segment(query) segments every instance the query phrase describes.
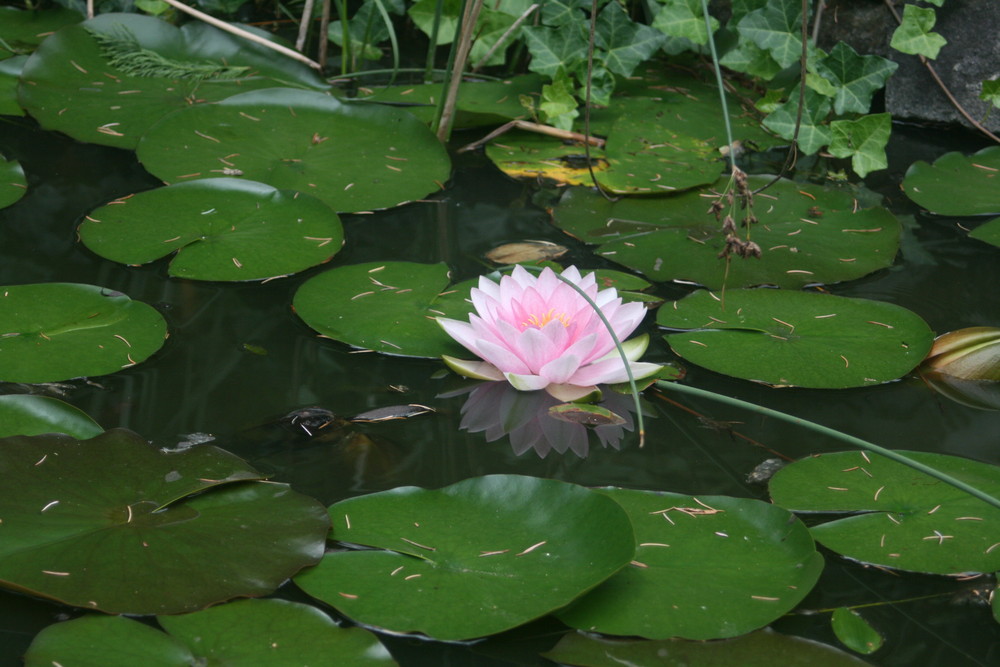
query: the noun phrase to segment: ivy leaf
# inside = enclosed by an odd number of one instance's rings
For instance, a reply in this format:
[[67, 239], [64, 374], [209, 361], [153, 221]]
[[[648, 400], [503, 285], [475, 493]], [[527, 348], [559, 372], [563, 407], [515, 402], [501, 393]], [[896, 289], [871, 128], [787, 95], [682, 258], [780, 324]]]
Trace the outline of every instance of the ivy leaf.
[[720, 59], [720, 64], [727, 68], [769, 81], [782, 71], [783, 67], [774, 60], [769, 51], [762, 49], [752, 42], [740, 41], [737, 46], [726, 53]]
[[584, 8], [589, 9], [590, 4], [589, 0], [547, 0], [543, 5], [541, 12], [541, 21], [543, 25], [555, 27], [559, 27], [578, 22], [578, 20], [581, 16], [580, 10]]
[[982, 84], [982, 89], [979, 98], [990, 103], [995, 107], [1000, 108], [1000, 80], [985, 80]]
[[850, 45], [840, 41], [830, 52], [828, 56], [817, 64], [816, 69], [818, 74], [835, 87], [834, 104], [834, 111], [839, 115], [852, 112], [864, 114], [868, 112], [873, 94], [884, 86], [887, 80], [898, 68], [898, 64], [880, 56], [872, 55], [860, 56]]
[[618, 3], [609, 3], [600, 13], [597, 20], [595, 42], [596, 46], [606, 51], [607, 55], [604, 59], [605, 66], [613, 73], [626, 77], [630, 76], [637, 66], [651, 57], [659, 48], [664, 40], [663, 35], [652, 27], [633, 22]]
[[586, 58], [588, 42], [584, 35], [577, 29], [558, 29], [546, 27], [530, 27], [524, 29], [525, 40], [531, 55], [530, 70], [546, 76], [555, 77], [560, 68], [565, 67], [572, 63], [581, 62]]
[[767, 50], [782, 68], [789, 67], [801, 57], [802, 43], [800, 38], [801, 6], [800, 0], [769, 0], [765, 6], [750, 12], [739, 22], [737, 29], [741, 37], [748, 39], [761, 48]]
[[544, 115], [544, 122], [560, 129], [568, 130], [572, 128], [573, 121], [579, 114], [577, 107], [577, 101], [573, 93], [572, 80], [564, 73], [560, 72], [554, 79], [552, 84], [543, 85], [539, 109]]
[[913, 55], [922, 55], [932, 60], [936, 58], [940, 50], [948, 42], [941, 34], [930, 32], [936, 22], [936, 13], [934, 9], [928, 8], [921, 8], [914, 5], [906, 5], [904, 11], [901, 23], [893, 33], [890, 43], [891, 47], [901, 52]]
[[[823, 123], [831, 108], [831, 100], [812, 90], [807, 88], [804, 97], [804, 107], [798, 137], [798, 144], [803, 153], [811, 155], [830, 142], [830, 128]], [[795, 87], [789, 95], [789, 99], [764, 119], [762, 124], [783, 138], [791, 140], [794, 135], [799, 98], [799, 86]]]
[[[700, 0], [660, 0], [664, 5], [657, 14], [652, 24], [653, 28], [668, 36], [685, 38], [699, 45], [707, 45], [708, 37]], [[719, 27], [719, 22], [714, 17], [710, 17], [711, 27], [713, 34]]]
[[889, 138], [891, 127], [891, 116], [887, 113], [863, 116], [855, 120], [843, 120], [833, 121], [830, 125], [832, 136], [829, 147], [830, 153], [839, 158], [852, 157], [852, 169], [862, 178], [872, 171], [887, 168], [887, 158], [884, 150]]

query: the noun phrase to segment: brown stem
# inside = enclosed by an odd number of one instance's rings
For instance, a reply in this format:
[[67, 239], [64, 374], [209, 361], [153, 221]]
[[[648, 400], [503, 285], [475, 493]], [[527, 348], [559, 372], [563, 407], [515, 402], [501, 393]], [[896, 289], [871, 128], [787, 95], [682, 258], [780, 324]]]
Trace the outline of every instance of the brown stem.
[[599, 148], [604, 148], [605, 140], [598, 137], [587, 137], [586, 135], [528, 121], [520, 120], [513, 120], [498, 128], [479, 140], [462, 147], [458, 152], [466, 152], [477, 148], [512, 129], [520, 129], [538, 133], [564, 140], [579, 142]]

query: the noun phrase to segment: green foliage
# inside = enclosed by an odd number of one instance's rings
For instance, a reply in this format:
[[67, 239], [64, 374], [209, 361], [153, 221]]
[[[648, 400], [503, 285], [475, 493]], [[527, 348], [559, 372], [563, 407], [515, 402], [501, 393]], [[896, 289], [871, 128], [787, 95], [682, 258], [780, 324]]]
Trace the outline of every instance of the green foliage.
[[982, 89], [979, 96], [982, 100], [989, 102], [995, 107], [1000, 108], [1000, 80], [985, 80], [982, 84]]
[[845, 645], [857, 652], [868, 655], [875, 652], [881, 647], [884, 641], [882, 637], [857, 611], [841, 606], [834, 611], [831, 621], [832, 628], [838, 639]]
[[99, 435], [103, 430], [98, 424], [82, 411], [62, 401], [51, 397], [26, 394], [0, 395], [0, 438], [18, 435], [40, 435], [48, 433], [64, 433], [80, 439], [87, 439]]
[[870, 107], [873, 94], [885, 86], [887, 80], [898, 67], [896, 63], [882, 57], [873, 55], [861, 56], [850, 46], [840, 41], [817, 65], [816, 69], [820, 76], [833, 84], [834, 110], [839, 116], [845, 113], [867, 113]]
[[23, 197], [27, 190], [27, 182], [21, 165], [16, 160], [6, 160], [0, 154], [0, 209], [11, 205]]
[[936, 13], [934, 9], [928, 8], [923, 8], [910, 4], [905, 5], [901, 24], [893, 33], [890, 43], [891, 47], [904, 53], [915, 55], [922, 55], [930, 59], [935, 59], [943, 46], [947, 44], [947, 40], [939, 34], [932, 31], [936, 21]]
[[[652, 26], [670, 37], [680, 38], [688, 40], [694, 44], [702, 45], [707, 44], [709, 37], [702, 9], [701, 0], [658, 0], [662, 6], [655, 16]], [[710, 23], [713, 34], [719, 27], [719, 21], [710, 16]]]
[[886, 168], [888, 164], [884, 148], [888, 141], [891, 129], [891, 120], [889, 114], [884, 113], [859, 117], [855, 120], [837, 120], [831, 122], [830, 127], [832, 135], [829, 150], [832, 155], [842, 158], [851, 157], [853, 170], [862, 177], [873, 171]]
[[764, 6], [749, 12], [738, 21], [737, 28], [741, 36], [753, 42], [756, 46], [765, 51], [783, 68], [788, 67], [800, 59], [802, 48], [800, 33], [800, 25], [802, 17], [800, 0], [768, 0]]

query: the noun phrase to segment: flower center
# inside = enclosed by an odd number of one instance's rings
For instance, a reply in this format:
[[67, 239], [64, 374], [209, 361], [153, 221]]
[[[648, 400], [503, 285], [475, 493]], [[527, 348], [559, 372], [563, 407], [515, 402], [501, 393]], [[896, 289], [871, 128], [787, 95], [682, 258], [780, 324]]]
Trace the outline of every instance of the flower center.
[[540, 316], [536, 314], [531, 314], [522, 324], [522, 330], [529, 327], [542, 328], [550, 322], [554, 320], [560, 321], [564, 327], [568, 327], [570, 322], [569, 318], [563, 313], [554, 314], [554, 309], [548, 309], [550, 310]]

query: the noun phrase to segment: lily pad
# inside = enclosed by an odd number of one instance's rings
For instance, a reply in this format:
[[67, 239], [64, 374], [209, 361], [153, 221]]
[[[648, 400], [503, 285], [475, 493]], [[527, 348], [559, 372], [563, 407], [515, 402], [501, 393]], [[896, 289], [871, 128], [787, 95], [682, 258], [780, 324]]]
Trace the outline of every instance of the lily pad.
[[149, 305], [132, 300], [124, 294], [96, 286], [70, 283], [46, 283], [0, 287], [0, 322], [4, 323], [0, 336], [0, 381], [34, 383], [58, 381], [77, 377], [109, 374], [142, 362], [162, 346], [167, 334], [164, 318]]
[[441, 189], [450, 174], [450, 161], [444, 148], [425, 125], [402, 110], [364, 103], [341, 102], [323, 93], [285, 88], [273, 88], [236, 95], [211, 105], [192, 106], [164, 118], [144, 136], [138, 148], [139, 159], [150, 172], [169, 183], [230, 175], [260, 181], [281, 189], [297, 190], [313, 195], [339, 211], [358, 211], [395, 206]]
[[23, 116], [26, 114], [17, 101], [17, 91], [20, 74], [28, 56], [16, 56], [0, 61], [0, 115]]
[[443, 264], [422, 264], [407, 262], [374, 262], [334, 268], [308, 280], [296, 292], [293, 302], [294, 311], [311, 327], [324, 336], [361, 348], [392, 354], [423, 357], [438, 357], [442, 355], [462, 355], [464, 350], [448, 336], [434, 320], [438, 315], [464, 320], [473, 307], [466, 300], [475, 281], [468, 281], [460, 285], [450, 285], [447, 266]]
[[657, 321], [660, 326], [683, 331], [665, 336], [674, 352], [691, 362], [717, 372], [772, 385], [817, 388], [845, 388], [882, 383], [902, 377], [920, 363], [932, 345], [933, 333], [922, 319], [911, 311], [889, 303], [817, 293], [780, 290], [758, 289], [754, 290], [726, 290], [724, 297], [703, 289], [658, 310]]
[[[501, 171], [514, 178], [531, 179], [541, 178], [565, 185], [592, 185], [592, 180], [587, 166], [586, 155], [582, 145], [570, 144], [536, 133], [524, 131], [509, 131], [488, 145], [485, 150], [486, 154]], [[591, 147], [590, 160], [595, 176], [610, 168], [603, 149]]]
[[845, 607], [839, 607], [832, 613], [831, 626], [838, 639], [846, 646], [852, 650], [865, 655], [873, 653], [883, 646], [884, 639], [874, 627], [856, 611]]
[[578, 633], [566, 634], [555, 647], [542, 655], [560, 664], [584, 667], [618, 667], [624, 665], [671, 667], [767, 667], [863, 667], [869, 663], [828, 645], [798, 637], [779, 634], [769, 630], [762, 630], [744, 636], [726, 640], [709, 642], [698, 642], [683, 640], [641, 641], [612, 639]]
[[[884, 457], [860, 452], [840, 452], [813, 456], [785, 467], [771, 479], [770, 490], [773, 502], [793, 511], [847, 515], [809, 528], [816, 540], [832, 550], [854, 560], [904, 570], [940, 574], [954, 574], [966, 572], [992, 572], [1000, 569], [1000, 510], [954, 487]], [[922, 452], [901, 452], [910, 457], [995, 496], [1000, 495], [1000, 467], [947, 455]]]
[[[660, 639], [675, 637], [691, 639], [715, 639], [733, 637], [761, 628], [793, 609], [814, 586], [823, 568], [823, 562], [807, 529], [786, 510], [761, 501], [720, 496], [693, 497], [679, 494], [619, 489], [601, 489], [627, 511], [635, 530], [636, 552], [632, 564], [556, 615], [570, 626], [589, 632]], [[704, 585], [705, 580], [714, 582], [710, 588]]]
[[[760, 246], [762, 258], [720, 258], [726, 240], [719, 221], [707, 213], [713, 194], [722, 190], [727, 183], [719, 180], [710, 191], [693, 191], [668, 197], [623, 199], [613, 203], [592, 192], [576, 188], [568, 190], [553, 211], [554, 224], [585, 243], [598, 244], [596, 254], [639, 271], [654, 281], [678, 280], [697, 283], [713, 289], [767, 284], [787, 288], [852, 280], [891, 265], [899, 248], [900, 223], [886, 208], [859, 205], [858, 194], [850, 190], [828, 188], [782, 180], [755, 197], [753, 212], [760, 222], [739, 230]], [[748, 179], [751, 188], [759, 187], [772, 179], [759, 176]]]
[[343, 501], [330, 507], [334, 539], [372, 549], [329, 552], [319, 565], [294, 578], [299, 586], [361, 624], [398, 632], [416, 632], [447, 641], [491, 635], [520, 625], [560, 608], [618, 571], [632, 559], [635, 541], [627, 514], [613, 500], [585, 488], [559, 481], [512, 475], [492, 475], [466, 480], [438, 490], [405, 487]]
[[[84, 142], [134, 149], [142, 135], [159, 119], [173, 110], [229, 97], [239, 92], [278, 85], [293, 85], [324, 90], [328, 86], [308, 67], [284, 57], [267, 48], [195, 21], [178, 28], [160, 19], [143, 15], [110, 13], [62, 29], [46, 39], [24, 66], [19, 98], [23, 106], [46, 129], [57, 130]], [[267, 32], [255, 31], [262, 37], [273, 39]]]
[[112, 202], [92, 212], [79, 227], [80, 240], [89, 248], [102, 257], [126, 264], [144, 264], [176, 252], [168, 270], [171, 276], [202, 280], [257, 280], [291, 274], [329, 260], [343, 245], [343, 230], [338, 217], [330, 208], [314, 197], [277, 189], [261, 183], [230, 178], [220, 178], [187, 182], [144, 192]]
[[6, 160], [0, 154], [0, 208], [7, 207], [19, 200], [26, 193], [27, 187], [27, 182], [21, 165], [16, 160]]
[[993, 214], [1000, 214], [1000, 147], [991, 146], [968, 157], [958, 152], [952, 152], [941, 156], [931, 164], [921, 161], [914, 163], [907, 171], [902, 186], [904, 193], [917, 204], [930, 211], [941, 215], [958, 216]]
[[87, 616], [50, 626], [37, 635], [25, 657], [28, 667], [58, 664], [88, 667], [187, 667], [196, 664], [265, 664], [271, 667], [296, 667], [334, 663], [348, 667], [361, 667], [397, 664], [374, 635], [360, 628], [341, 628], [327, 615], [308, 605], [277, 599], [236, 601], [189, 614], [157, 617], [166, 634], [138, 621], [118, 616]]
[[102, 428], [84, 412], [73, 406], [54, 398], [27, 394], [0, 395], [0, 437], [19, 435], [39, 435], [49, 433], [63, 433], [81, 439], [93, 438], [103, 432]]
[[114, 429], [85, 442], [63, 435], [6, 438], [0, 447], [0, 466], [6, 491], [0, 495], [0, 510], [5, 538], [0, 545], [0, 586], [73, 605], [112, 613], [165, 614], [192, 611], [234, 597], [267, 595], [298, 570], [320, 560], [329, 521], [318, 502], [291, 491], [288, 485], [256, 482], [262, 475], [235, 456], [209, 445], [166, 454], [130, 431]]
[[12, 7], [0, 7], [0, 60], [7, 59], [15, 55], [23, 55], [32, 52], [50, 34], [61, 27], [77, 23], [83, 20], [83, 16], [77, 11], [63, 7], [48, 7], [44, 10], [23, 10]]

